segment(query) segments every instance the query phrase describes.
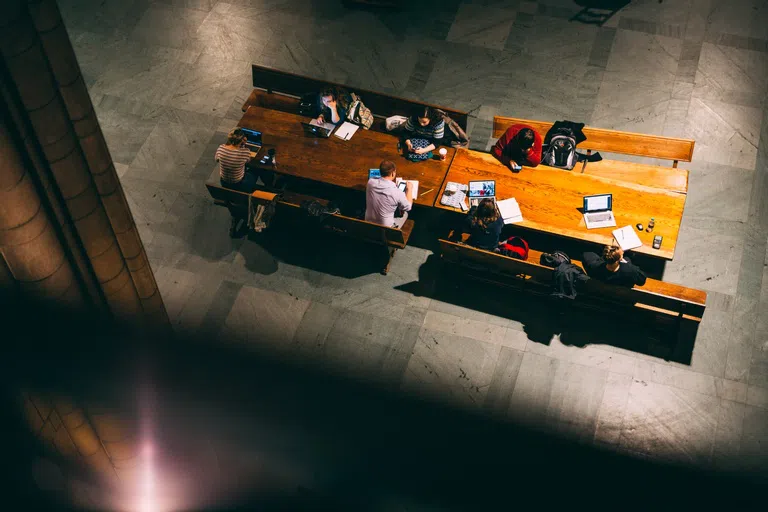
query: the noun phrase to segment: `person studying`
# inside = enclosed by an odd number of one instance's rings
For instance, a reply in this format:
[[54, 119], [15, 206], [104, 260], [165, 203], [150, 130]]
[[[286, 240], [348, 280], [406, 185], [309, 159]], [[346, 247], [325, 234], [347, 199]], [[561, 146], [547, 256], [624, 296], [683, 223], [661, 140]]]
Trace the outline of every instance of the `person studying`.
[[[372, 177], [368, 180], [366, 187], [366, 207], [365, 220], [371, 222], [389, 227], [402, 228], [406, 221], [414, 199], [414, 188], [412, 182], [405, 182], [404, 190], [400, 189], [396, 183], [396, 166], [393, 161], [383, 160], [379, 167], [380, 178]], [[398, 210], [403, 214], [396, 218], [395, 214]]]
[[535, 167], [540, 164], [542, 155], [542, 137], [532, 127], [521, 124], [514, 124], [508, 128], [504, 134], [500, 137], [492, 149], [492, 153], [499, 161], [512, 170], [516, 172], [520, 171], [523, 165], [531, 167]]

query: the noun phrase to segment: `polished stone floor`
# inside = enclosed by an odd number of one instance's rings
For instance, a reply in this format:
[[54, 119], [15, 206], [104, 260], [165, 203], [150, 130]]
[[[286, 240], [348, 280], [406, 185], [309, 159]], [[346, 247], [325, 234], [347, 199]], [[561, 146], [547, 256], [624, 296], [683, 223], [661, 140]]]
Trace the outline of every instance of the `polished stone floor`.
[[[345, 374], [522, 421], [578, 440], [642, 457], [728, 470], [768, 471], [768, 124], [768, 3], [764, 0], [635, 0], [600, 27], [568, 20], [581, 9], [571, 0], [427, 0], [410, 3], [405, 12], [348, 9], [336, 0], [60, 0], [61, 8], [108, 143], [174, 325], [181, 329], [210, 329], [220, 342], [253, 347], [264, 344], [287, 355], [322, 362]], [[543, 339], [530, 333], [536, 312], [506, 306], [503, 300], [468, 300], [464, 293], [429, 291], [424, 284], [435, 259], [428, 241], [397, 254], [390, 276], [380, 276], [354, 259], [367, 257], [354, 245], [317, 249], [317, 257], [296, 254], [276, 244], [227, 237], [228, 211], [215, 207], [202, 184], [214, 168], [213, 153], [240, 116], [240, 106], [250, 90], [249, 65], [254, 63], [468, 110], [474, 148], [491, 145], [491, 118], [499, 114], [548, 120], [569, 119], [607, 128], [696, 139], [686, 208], [676, 258], [666, 266], [663, 279], [709, 291], [708, 310], [686, 358], [671, 357], [669, 345], [651, 342], [625, 343], [620, 332], [585, 334], [576, 343], [562, 331]], [[418, 223], [428, 228], [433, 220], [424, 212]], [[304, 244], [293, 251], [316, 251]]]

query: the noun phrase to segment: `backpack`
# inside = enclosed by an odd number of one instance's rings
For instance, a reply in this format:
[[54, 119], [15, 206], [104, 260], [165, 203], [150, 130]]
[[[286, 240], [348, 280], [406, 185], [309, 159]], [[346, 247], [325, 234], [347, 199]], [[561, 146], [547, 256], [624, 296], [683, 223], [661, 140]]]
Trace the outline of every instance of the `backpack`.
[[469, 137], [457, 122], [449, 117], [446, 112], [440, 109], [435, 109], [436, 113], [441, 116], [447, 130], [444, 136], [444, 140], [447, 139], [453, 148], [468, 148], [470, 140]]
[[569, 256], [565, 253], [561, 251], [557, 250], [552, 253], [542, 253], [539, 264], [553, 268], [557, 268], [560, 264], [565, 263], [571, 263]]
[[350, 93], [351, 101], [347, 116], [348, 121], [361, 125], [364, 129], [368, 129], [372, 126], [374, 119], [373, 115], [370, 109], [366, 107], [358, 96], [354, 93]]
[[499, 245], [499, 253], [505, 256], [511, 257], [516, 259], [527, 260], [529, 252], [529, 247], [527, 242], [523, 238], [516, 236], [512, 236]]
[[572, 129], [563, 127], [557, 129], [552, 135], [547, 146], [542, 155], [541, 163], [549, 166], [568, 170], [572, 170], [575, 166], [578, 160], [576, 149], [577, 142]]

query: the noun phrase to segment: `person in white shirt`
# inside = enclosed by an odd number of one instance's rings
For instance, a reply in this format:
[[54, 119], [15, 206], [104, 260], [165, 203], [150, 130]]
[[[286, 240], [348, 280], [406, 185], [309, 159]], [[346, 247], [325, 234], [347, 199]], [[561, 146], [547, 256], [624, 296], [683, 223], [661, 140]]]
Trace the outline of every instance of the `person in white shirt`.
[[[365, 220], [371, 222], [401, 229], [408, 217], [408, 213], [411, 209], [414, 198], [411, 183], [407, 183], [404, 192], [399, 189], [396, 184], [396, 166], [394, 162], [386, 160], [381, 162], [379, 167], [381, 178], [370, 178], [366, 187], [366, 209]], [[402, 212], [402, 217], [395, 218], [395, 214], [398, 209]]]

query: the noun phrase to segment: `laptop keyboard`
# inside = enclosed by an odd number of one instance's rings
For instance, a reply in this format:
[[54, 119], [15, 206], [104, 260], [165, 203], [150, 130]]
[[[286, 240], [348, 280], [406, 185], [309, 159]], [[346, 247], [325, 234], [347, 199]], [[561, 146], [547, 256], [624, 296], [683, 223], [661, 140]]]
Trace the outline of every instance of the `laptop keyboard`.
[[588, 219], [589, 217], [590, 222], [601, 222], [605, 221], [610, 220], [611, 216], [610, 213], [596, 213], [592, 214], [588, 214]]

